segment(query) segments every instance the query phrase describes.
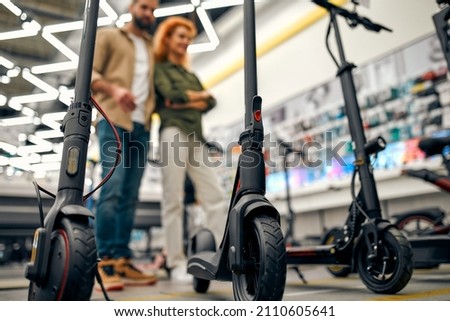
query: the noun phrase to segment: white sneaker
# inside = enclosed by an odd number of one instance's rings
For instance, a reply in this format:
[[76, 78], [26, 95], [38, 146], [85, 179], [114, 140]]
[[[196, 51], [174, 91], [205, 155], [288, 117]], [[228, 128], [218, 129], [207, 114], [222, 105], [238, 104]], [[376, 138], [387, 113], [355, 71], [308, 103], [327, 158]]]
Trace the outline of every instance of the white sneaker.
[[191, 284], [193, 281], [193, 276], [187, 273], [187, 266], [183, 264], [180, 264], [171, 270], [170, 275], [170, 277], [171, 281], [184, 284]]

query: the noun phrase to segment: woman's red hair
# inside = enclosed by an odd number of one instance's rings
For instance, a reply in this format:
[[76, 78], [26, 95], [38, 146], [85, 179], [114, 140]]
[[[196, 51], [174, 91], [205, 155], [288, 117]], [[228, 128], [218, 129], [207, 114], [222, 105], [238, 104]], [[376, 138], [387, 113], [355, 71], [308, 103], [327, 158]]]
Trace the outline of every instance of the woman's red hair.
[[[167, 18], [159, 24], [157, 29], [154, 35], [154, 53], [156, 62], [163, 62], [167, 61], [168, 53], [168, 49], [166, 44], [166, 40], [171, 36], [174, 31], [178, 26], [182, 26], [188, 29], [192, 38], [194, 38], [197, 34], [197, 30], [194, 23], [190, 20], [180, 16], [172, 16]], [[188, 63], [188, 59], [187, 55], [183, 58], [182, 65], [187, 68]]]

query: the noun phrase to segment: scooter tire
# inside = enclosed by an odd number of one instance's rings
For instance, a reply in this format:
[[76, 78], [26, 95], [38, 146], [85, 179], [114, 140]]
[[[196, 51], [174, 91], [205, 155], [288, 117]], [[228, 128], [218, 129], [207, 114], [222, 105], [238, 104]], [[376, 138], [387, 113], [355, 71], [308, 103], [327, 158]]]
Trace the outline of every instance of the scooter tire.
[[30, 282], [28, 296], [28, 301], [84, 301], [89, 300], [91, 296], [95, 278], [95, 272], [97, 261], [97, 254], [95, 238], [87, 217], [79, 216], [72, 216], [68, 217], [64, 217], [56, 224], [51, 236], [51, 246], [48, 265], [47, 278], [39, 285], [34, 282]]
[[[206, 229], [202, 229], [197, 233], [192, 241], [193, 242], [191, 246], [190, 253], [194, 254], [205, 251], [209, 251], [214, 252], [216, 249], [215, 240], [213, 235], [210, 231]], [[205, 293], [208, 291], [210, 284], [210, 280], [198, 278], [199, 277], [193, 277], [193, 286], [194, 290], [198, 293]]]
[[[404, 234], [394, 227], [390, 227], [382, 232], [379, 238], [377, 256], [373, 258], [369, 257], [369, 251], [363, 239], [356, 251], [356, 267], [359, 275], [363, 283], [373, 292], [383, 294], [395, 294], [402, 290], [408, 283], [411, 278], [413, 271], [413, 253], [410, 245]], [[387, 256], [388, 260], [384, 260]]]
[[286, 249], [283, 235], [279, 223], [272, 217], [263, 215], [250, 218], [245, 224], [244, 245], [243, 253], [245, 262], [253, 262], [252, 267], [248, 268], [244, 273], [240, 274], [233, 273], [232, 278], [234, 299], [241, 301], [264, 301], [268, 300], [273, 301], [282, 299], [284, 293], [286, 278]]

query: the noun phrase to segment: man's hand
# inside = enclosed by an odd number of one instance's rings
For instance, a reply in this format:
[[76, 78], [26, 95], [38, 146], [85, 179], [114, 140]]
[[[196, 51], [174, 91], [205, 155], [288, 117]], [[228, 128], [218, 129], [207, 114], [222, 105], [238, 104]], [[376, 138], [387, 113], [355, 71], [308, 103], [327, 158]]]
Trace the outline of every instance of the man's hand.
[[133, 111], [136, 107], [135, 98], [131, 91], [125, 88], [115, 84], [109, 82], [103, 79], [98, 79], [91, 84], [91, 89], [95, 92], [101, 92], [107, 95], [112, 97], [115, 102], [127, 113]]
[[136, 107], [134, 95], [127, 89], [119, 86], [114, 86], [114, 87], [112, 91], [112, 96], [113, 98], [120, 107], [126, 112], [130, 112], [134, 111]]

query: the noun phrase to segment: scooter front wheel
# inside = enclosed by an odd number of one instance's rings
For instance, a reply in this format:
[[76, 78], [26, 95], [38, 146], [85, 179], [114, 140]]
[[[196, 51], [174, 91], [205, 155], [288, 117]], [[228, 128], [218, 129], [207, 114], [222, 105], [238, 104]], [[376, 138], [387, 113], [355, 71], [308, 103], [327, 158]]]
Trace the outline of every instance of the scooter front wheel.
[[387, 294], [395, 294], [404, 288], [410, 280], [413, 270], [413, 254], [411, 246], [404, 235], [397, 229], [397, 228], [391, 227], [382, 232], [378, 241], [376, 255], [372, 255], [364, 241], [356, 252], [356, 258], [357, 270], [362, 281], [370, 290], [376, 293]]
[[91, 296], [94, 283], [97, 255], [95, 239], [87, 217], [82, 217], [72, 216], [70, 217], [64, 217], [56, 224], [51, 236], [51, 246], [48, 265], [47, 278], [39, 285], [34, 282], [30, 282], [28, 296], [29, 301], [69, 300], [76, 301], [89, 300]]
[[236, 300], [247, 301], [281, 300], [284, 292], [286, 277], [286, 252], [285, 243], [279, 223], [274, 218], [267, 216], [255, 216], [248, 220], [245, 227], [243, 257], [247, 265], [245, 273], [241, 274], [237, 274], [233, 273], [232, 279], [234, 296]]

